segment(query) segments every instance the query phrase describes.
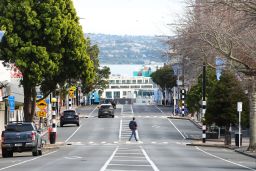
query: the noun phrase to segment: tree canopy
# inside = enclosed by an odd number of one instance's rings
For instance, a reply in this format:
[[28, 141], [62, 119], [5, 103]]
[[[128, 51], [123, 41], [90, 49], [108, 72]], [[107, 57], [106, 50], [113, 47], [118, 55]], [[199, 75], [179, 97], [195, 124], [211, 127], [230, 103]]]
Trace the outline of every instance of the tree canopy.
[[94, 78], [95, 74], [94, 65], [87, 52], [88, 46], [87, 40], [85, 38], [76, 13], [72, 0], [46, 0], [42, 1], [34, 0], [18, 0], [16, 1], [2, 0], [0, 4], [0, 29], [5, 31], [5, 33], [0, 46], [0, 59], [6, 62], [15, 64], [23, 74], [22, 84], [24, 89], [24, 105], [25, 119], [30, 122], [33, 118], [35, 106], [35, 87], [40, 86], [44, 95], [47, 95], [55, 89], [57, 84], [64, 84], [64, 82], [72, 80], [86, 80], [83, 82], [91, 82]]
[[152, 73], [151, 75], [153, 82], [160, 86], [160, 88], [163, 90], [161, 91], [167, 90], [172, 88], [176, 85], [176, 81], [177, 79], [171, 66], [170, 65], [166, 65]]
[[233, 73], [226, 71], [221, 75], [220, 79], [216, 85], [214, 86], [209, 94], [207, 108], [205, 118], [206, 116], [206, 121], [209, 125], [210, 124], [214, 123], [219, 126], [223, 126], [227, 128], [228, 129], [230, 125], [230, 124], [234, 125], [238, 123], [237, 101], [238, 102], [243, 102], [242, 121], [243, 126], [248, 127], [249, 125], [249, 100], [247, 96], [245, 94], [243, 90], [239, 81], [238, 81]]

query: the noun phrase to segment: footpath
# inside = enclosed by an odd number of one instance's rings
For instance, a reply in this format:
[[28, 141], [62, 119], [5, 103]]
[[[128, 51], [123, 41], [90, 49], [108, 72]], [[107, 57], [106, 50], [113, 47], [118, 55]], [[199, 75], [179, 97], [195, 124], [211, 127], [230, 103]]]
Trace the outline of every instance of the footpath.
[[[223, 148], [227, 148], [244, 155], [251, 157], [256, 158], [256, 151], [250, 151], [248, 150], [249, 144], [249, 137], [243, 137], [241, 146], [239, 147], [235, 145], [235, 140], [233, 137], [231, 140], [231, 145], [224, 145], [224, 138], [214, 139], [206, 139], [206, 142], [204, 143], [203, 144], [202, 139], [188, 139], [192, 141], [191, 142], [191, 143], [186, 145], [191, 146], [197, 146], [212, 147]], [[191, 121], [193, 123], [200, 129], [202, 128], [202, 123], [196, 120], [189, 116], [182, 117], [180, 116], [172, 116], [168, 118], [177, 119], [183, 119]]]

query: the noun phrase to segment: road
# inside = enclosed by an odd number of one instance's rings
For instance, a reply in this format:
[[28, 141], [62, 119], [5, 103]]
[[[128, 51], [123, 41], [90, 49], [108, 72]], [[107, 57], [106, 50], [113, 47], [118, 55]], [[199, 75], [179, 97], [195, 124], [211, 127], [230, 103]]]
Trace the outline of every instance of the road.
[[[59, 148], [44, 152], [43, 156], [36, 157], [32, 157], [30, 153], [14, 153], [14, 158], [0, 158], [0, 170], [13, 171], [23, 170], [30, 171], [92, 171], [166, 171], [186, 171], [190, 170], [195, 171], [222, 171], [235, 170], [239, 171], [256, 170], [256, 160], [240, 154], [228, 149], [208, 147], [201, 147], [185, 146], [191, 142], [185, 138], [200, 135], [201, 131], [193, 124], [189, 120], [172, 119], [166, 118], [172, 110], [168, 108], [146, 105], [125, 105], [123, 106], [119, 105], [115, 112], [115, 118], [97, 118], [97, 109], [93, 107], [80, 108], [78, 111], [82, 116], [86, 114], [86, 118], [81, 118], [81, 123], [79, 128], [74, 125], [68, 125], [58, 129], [58, 136], [56, 141], [66, 143]], [[138, 124], [139, 141], [127, 141], [130, 134], [128, 123], [134, 115]]]

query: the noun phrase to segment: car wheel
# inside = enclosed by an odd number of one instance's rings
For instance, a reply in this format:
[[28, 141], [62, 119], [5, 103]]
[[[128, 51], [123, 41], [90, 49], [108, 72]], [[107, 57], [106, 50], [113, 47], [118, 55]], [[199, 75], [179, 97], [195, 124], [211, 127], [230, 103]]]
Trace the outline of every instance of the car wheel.
[[112, 115], [112, 118], [114, 118], [114, 115]]
[[38, 146], [36, 146], [32, 151], [32, 155], [34, 156], [38, 156], [39, 154]]
[[79, 122], [78, 124], [77, 122], [77, 126], [80, 126]]
[[3, 158], [7, 158], [9, 155], [8, 151], [6, 149], [2, 149], [2, 156]]
[[42, 155], [42, 150], [38, 150], [38, 155]]

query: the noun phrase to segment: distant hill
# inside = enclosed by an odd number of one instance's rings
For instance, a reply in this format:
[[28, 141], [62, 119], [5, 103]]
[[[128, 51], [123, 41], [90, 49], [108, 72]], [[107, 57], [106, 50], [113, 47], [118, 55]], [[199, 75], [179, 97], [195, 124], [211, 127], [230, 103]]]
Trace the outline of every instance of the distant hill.
[[168, 51], [168, 46], [165, 42], [163, 37], [138, 36], [122, 36], [116, 35], [94, 34], [86, 34], [85, 36], [90, 38], [92, 44], [97, 44], [100, 50], [99, 61], [100, 59], [100, 64], [140, 64], [159, 63], [163, 63], [167, 61], [167, 57], [163, 54]]

